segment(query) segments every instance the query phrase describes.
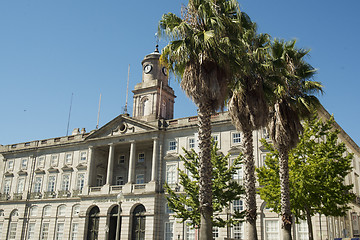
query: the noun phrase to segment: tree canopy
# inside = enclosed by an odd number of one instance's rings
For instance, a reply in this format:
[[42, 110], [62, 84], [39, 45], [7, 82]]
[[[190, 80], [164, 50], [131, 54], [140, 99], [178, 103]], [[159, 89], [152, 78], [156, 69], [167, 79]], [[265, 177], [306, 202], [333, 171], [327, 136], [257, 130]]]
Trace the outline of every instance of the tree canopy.
[[[344, 183], [346, 176], [352, 171], [351, 162], [354, 154], [348, 153], [344, 143], [340, 143], [338, 138], [339, 130], [334, 128], [334, 120], [333, 116], [326, 120], [319, 119], [316, 114], [303, 123], [304, 132], [300, 135], [298, 145], [289, 152], [289, 168], [290, 190], [291, 211], [297, 219], [308, 219], [308, 225], [311, 224], [311, 216], [319, 213], [328, 216], [343, 216], [349, 208], [348, 205], [355, 197], [351, 192], [353, 185]], [[260, 187], [260, 197], [267, 202], [267, 206], [273, 209], [273, 212], [281, 213], [280, 198], [279, 161], [279, 153], [274, 146], [263, 139], [262, 144], [270, 153], [266, 156], [265, 165], [257, 169]], [[310, 225], [308, 229], [312, 229]]]
[[[232, 201], [240, 199], [240, 195], [244, 193], [243, 187], [236, 181], [233, 181], [233, 176], [240, 167], [241, 159], [242, 155], [238, 156], [229, 166], [229, 155], [224, 156], [214, 143], [211, 150], [211, 160], [213, 164], [212, 176], [213, 186], [212, 184], [213, 198], [213, 203], [214, 213], [212, 221], [214, 226], [222, 227], [235, 224], [242, 220], [244, 216], [244, 212], [237, 211], [228, 219], [223, 219], [218, 215], [228, 207]], [[188, 151], [184, 149], [185, 155], [179, 157], [184, 164], [185, 170], [179, 170], [180, 184], [183, 190], [179, 192], [174, 191], [166, 182], [165, 187], [166, 191], [168, 194], [167, 198], [169, 208], [175, 212], [175, 217], [181, 219], [181, 222], [186, 222], [193, 227], [197, 229], [200, 225], [199, 196], [199, 180], [200, 178], [198, 170], [199, 156], [194, 150]]]

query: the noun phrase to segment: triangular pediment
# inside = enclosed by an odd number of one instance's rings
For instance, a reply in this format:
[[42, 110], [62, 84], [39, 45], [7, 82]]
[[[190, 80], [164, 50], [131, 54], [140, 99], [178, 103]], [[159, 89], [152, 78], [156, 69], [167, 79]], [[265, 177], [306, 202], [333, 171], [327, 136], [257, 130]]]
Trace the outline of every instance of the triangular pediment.
[[126, 114], [122, 114], [117, 117], [99, 129], [90, 134], [87, 138], [88, 139], [108, 137], [115, 136], [119, 136], [127, 134], [134, 134], [148, 131], [157, 130], [159, 130], [158, 129], [157, 125], [153, 125], [141, 120], [135, 119], [131, 117]]

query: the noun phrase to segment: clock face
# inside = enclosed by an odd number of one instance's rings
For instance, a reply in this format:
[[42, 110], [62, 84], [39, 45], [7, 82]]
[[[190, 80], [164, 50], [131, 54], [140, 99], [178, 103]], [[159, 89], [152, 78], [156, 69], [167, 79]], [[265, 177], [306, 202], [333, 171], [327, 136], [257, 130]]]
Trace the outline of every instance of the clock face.
[[146, 74], [150, 72], [152, 70], [152, 66], [149, 64], [144, 67], [144, 71]]
[[164, 67], [162, 69], [163, 74], [166, 76], [167, 76], [167, 69], [168, 68]]

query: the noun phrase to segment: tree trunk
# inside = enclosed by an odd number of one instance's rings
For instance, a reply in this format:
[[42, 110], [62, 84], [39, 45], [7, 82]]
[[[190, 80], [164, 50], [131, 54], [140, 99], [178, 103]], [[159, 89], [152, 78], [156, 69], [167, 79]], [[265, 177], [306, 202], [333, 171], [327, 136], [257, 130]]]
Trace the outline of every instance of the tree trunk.
[[212, 202], [212, 175], [211, 152], [211, 115], [212, 111], [211, 104], [207, 103], [199, 104], [198, 116], [199, 122], [199, 147], [200, 151], [199, 156], [199, 173], [200, 177], [199, 190], [200, 212], [201, 216], [200, 225], [200, 233], [199, 240], [207, 240], [212, 239], [212, 217], [213, 213]]
[[307, 205], [306, 209], [307, 221], [308, 230], [308, 234], [309, 240], [313, 240], [314, 239], [313, 234], [312, 221], [309, 207]]
[[255, 183], [256, 185], [255, 168], [253, 150], [253, 136], [251, 130], [243, 130], [244, 137], [244, 141], [243, 145], [244, 149], [244, 176], [245, 198], [246, 220], [248, 224], [248, 229], [247, 231], [248, 235], [248, 239], [257, 240], [256, 218], [257, 218], [256, 194], [256, 190]]
[[279, 155], [279, 165], [280, 169], [279, 170], [280, 180], [281, 202], [281, 208], [283, 236], [283, 240], [291, 240], [292, 238], [291, 234], [292, 218], [291, 210], [290, 205], [290, 191], [289, 178], [288, 155], [288, 149], [287, 147], [282, 145], [278, 147]]

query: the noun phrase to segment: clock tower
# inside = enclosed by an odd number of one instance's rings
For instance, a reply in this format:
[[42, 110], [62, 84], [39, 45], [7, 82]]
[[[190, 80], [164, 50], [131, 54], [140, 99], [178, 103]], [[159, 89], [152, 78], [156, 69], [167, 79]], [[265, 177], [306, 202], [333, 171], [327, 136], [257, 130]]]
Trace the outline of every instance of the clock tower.
[[137, 84], [133, 91], [134, 95], [133, 110], [133, 117], [141, 120], [150, 121], [158, 119], [172, 119], [174, 110], [174, 100], [175, 98], [174, 91], [168, 84], [168, 71], [165, 66], [161, 65], [159, 60], [160, 54], [157, 45], [154, 52], [145, 56], [142, 62], [142, 82]]

